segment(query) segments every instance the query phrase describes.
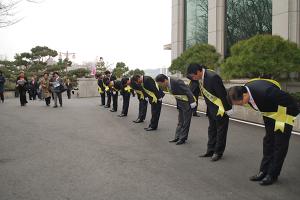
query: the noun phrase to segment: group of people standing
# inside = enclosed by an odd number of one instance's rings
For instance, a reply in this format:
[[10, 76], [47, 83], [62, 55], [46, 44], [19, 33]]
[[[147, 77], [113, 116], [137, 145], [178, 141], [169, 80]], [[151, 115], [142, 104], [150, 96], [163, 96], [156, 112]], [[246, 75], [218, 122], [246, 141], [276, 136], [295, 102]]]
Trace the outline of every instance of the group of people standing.
[[[225, 150], [229, 123], [229, 116], [234, 113], [232, 106], [237, 105], [248, 107], [262, 113], [265, 125], [266, 134], [264, 138], [263, 147], [263, 158], [261, 162], [259, 173], [249, 178], [252, 181], [259, 181], [260, 185], [270, 185], [277, 181], [278, 176], [279, 176], [288, 150], [289, 142], [295, 120], [300, 111], [294, 99], [287, 93], [282, 90], [279, 83], [273, 80], [260, 78], [251, 80], [243, 86], [238, 86], [232, 87], [227, 91], [220, 76], [213, 71], [200, 64], [195, 63], [188, 65], [186, 77], [191, 80], [190, 84], [186, 85], [183, 80], [177, 79], [160, 74], [154, 79], [149, 76], [135, 75], [130, 78], [122, 78], [122, 80], [117, 80], [108, 70], [103, 74], [97, 75], [99, 90], [101, 97], [101, 105], [109, 109], [111, 102], [111, 98], [113, 98], [113, 105], [112, 112], [117, 112], [118, 92], [120, 91], [123, 98], [123, 108], [120, 117], [127, 116], [130, 98], [130, 94], [136, 93], [139, 101], [139, 107], [138, 118], [133, 122], [138, 123], [144, 122], [146, 116], [148, 101], [151, 106], [151, 118], [149, 126], [144, 130], [149, 131], [153, 131], [157, 129], [164, 95], [168, 93], [174, 96], [176, 100], [179, 113], [177, 125], [174, 138], [168, 142], [178, 145], [184, 144], [187, 140], [192, 116], [197, 114], [197, 101], [200, 94], [203, 95], [207, 108], [206, 114], [209, 120], [207, 150], [201, 157], [207, 158], [211, 158], [211, 161], [217, 161], [222, 158]], [[104, 101], [107, 96], [107, 102]]]
[[67, 90], [68, 97], [70, 100], [71, 96], [72, 85], [69, 79], [68, 78], [65, 84], [62, 78], [61, 79], [58, 72], [54, 72], [50, 77], [48, 72], [45, 72], [39, 81], [38, 82], [34, 76], [33, 76], [29, 82], [24, 72], [22, 71], [17, 78], [16, 83], [16, 87], [19, 93], [20, 101], [21, 106], [25, 106], [28, 103], [26, 95], [27, 91], [29, 94], [29, 99], [32, 100], [36, 100], [36, 96], [39, 96], [40, 99], [44, 99], [46, 104], [46, 106], [50, 106], [51, 100], [51, 96], [54, 101], [54, 108], [58, 108], [58, 101], [61, 108], [63, 104], [62, 99], [62, 93]]
[[[155, 82], [152, 78], [148, 76], [144, 76], [136, 75], [131, 78], [125, 77], [118, 81], [115, 76], [111, 74], [111, 72], [107, 71], [103, 74], [97, 74], [96, 76], [98, 80], [98, 90], [100, 94], [101, 98], [101, 106], [104, 106], [106, 108], [110, 108], [112, 104], [111, 112], [117, 112], [118, 104], [118, 94], [120, 93], [123, 98], [123, 104], [121, 113], [119, 117], [127, 117], [130, 101], [130, 95], [135, 96], [135, 92], [139, 101], [139, 110], [137, 119], [132, 122], [136, 123], [141, 123], [145, 120], [147, 112], [148, 102], [150, 103], [151, 107], [151, 113], [152, 115], [149, 126], [144, 130], [149, 131], [155, 130], [157, 129], [161, 111], [162, 101], [164, 94], [162, 90], [158, 88]], [[108, 99], [105, 101], [106, 97]]]

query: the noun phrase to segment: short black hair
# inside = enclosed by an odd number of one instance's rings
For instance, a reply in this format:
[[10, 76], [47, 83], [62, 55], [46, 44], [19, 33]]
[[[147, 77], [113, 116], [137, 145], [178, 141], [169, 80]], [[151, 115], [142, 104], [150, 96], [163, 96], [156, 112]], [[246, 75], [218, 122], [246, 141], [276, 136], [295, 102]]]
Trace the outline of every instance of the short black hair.
[[57, 72], [53, 72], [53, 75], [56, 74], [59, 76], [59, 73]]
[[126, 85], [129, 79], [130, 78], [124, 77], [121, 79], [121, 82], [123, 86]]
[[199, 71], [202, 71], [205, 66], [201, 64], [196, 63], [193, 63], [189, 64], [189, 65], [187, 69], [187, 75], [192, 74], [196, 74], [198, 70]]
[[44, 72], [43, 76], [44, 75], [47, 74], [49, 77], [49, 73], [48, 72]]
[[238, 101], [243, 100], [243, 94], [248, 92], [247, 91], [247, 90], [245, 86], [234, 86], [230, 88], [229, 87], [227, 94], [227, 98], [228, 102], [232, 105], [232, 101]]
[[156, 76], [155, 81], [158, 82], [165, 82], [163, 81], [168, 80], [168, 77], [167, 76], [163, 74], [160, 74]]
[[137, 75], [133, 75], [132, 79], [131, 77], [131, 82], [137, 82], [138, 80], [138, 78], [139, 80], [141, 76], [136, 74]]

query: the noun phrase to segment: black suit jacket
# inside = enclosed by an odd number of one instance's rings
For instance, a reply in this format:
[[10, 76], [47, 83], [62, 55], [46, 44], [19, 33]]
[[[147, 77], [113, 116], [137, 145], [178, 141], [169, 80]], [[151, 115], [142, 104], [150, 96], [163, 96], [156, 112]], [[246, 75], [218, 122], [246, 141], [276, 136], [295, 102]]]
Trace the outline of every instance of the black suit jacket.
[[103, 79], [98, 79], [98, 86], [102, 89], [100, 90], [105, 91], [105, 87], [104, 84]]
[[[141, 85], [137, 84], [133, 82], [131, 82], [131, 86], [133, 90], [142, 92], [144, 97], [148, 96], [147, 95], [147, 93], [146, 95]], [[137, 92], [136, 91], [137, 97], [139, 100], [145, 100], [141, 98], [143, 97]]]
[[294, 116], [297, 116], [300, 112], [295, 100], [287, 93], [283, 91], [278, 87], [274, 84], [268, 81], [264, 80], [255, 80], [245, 84], [249, 89], [253, 99], [255, 102], [260, 112], [277, 112], [278, 108], [279, 105], [287, 108], [287, 114]]
[[199, 81], [195, 80], [191, 80], [189, 84], [189, 88], [190, 88], [192, 92], [195, 97], [199, 97], [200, 95], [200, 88]]
[[178, 79], [170, 78], [171, 92], [174, 95], [186, 95], [188, 99], [188, 103], [190, 104], [196, 101], [193, 94], [188, 86], [182, 80]]
[[[204, 78], [203, 83], [203, 87], [212, 94], [217, 97], [221, 100], [225, 111], [232, 109], [232, 106], [228, 103], [227, 98], [227, 92], [223, 84], [222, 80], [220, 76], [214, 72], [209, 70], [205, 70]], [[218, 106], [217, 106], [214, 104], [204, 96], [206, 104], [207, 104], [207, 114], [216, 119], [217, 117], [218, 110]], [[226, 114], [227, 113], [223, 114], [226, 115]]]
[[[155, 81], [149, 76], [143, 76], [143, 84], [144, 88], [152, 92], [153, 92], [157, 99], [159, 99], [163, 98], [164, 94], [162, 90], [157, 87]], [[152, 102], [152, 97], [150, 96], [144, 91], [144, 92], [149, 99], [150, 101], [148, 102]]]

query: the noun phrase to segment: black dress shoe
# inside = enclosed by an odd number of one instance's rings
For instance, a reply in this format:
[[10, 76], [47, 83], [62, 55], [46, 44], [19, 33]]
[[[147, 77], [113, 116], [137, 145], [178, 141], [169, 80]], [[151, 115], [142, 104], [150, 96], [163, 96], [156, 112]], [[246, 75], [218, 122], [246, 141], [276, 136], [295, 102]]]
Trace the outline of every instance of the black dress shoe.
[[138, 119], [133, 121], [135, 123], [140, 123], [144, 122], [144, 120]]
[[144, 128], [144, 130], [148, 131], [152, 131], [156, 130], [156, 128], [148, 127], [149, 128]]
[[266, 173], [262, 172], [257, 173], [259, 174], [254, 175], [249, 178], [251, 182], [252, 181], [260, 181], [264, 179], [266, 175]]
[[104, 108], [110, 108], [110, 106], [105, 105]]
[[126, 115], [122, 113], [123, 114], [118, 115], [118, 117], [126, 117], [128, 115]]
[[212, 159], [211, 157], [211, 161], [214, 161], [212, 162], [220, 160], [222, 157], [222, 155], [218, 154], [213, 154]]
[[171, 140], [168, 142], [172, 143], [180, 141], [179, 140], [179, 138]]
[[260, 181], [260, 183], [259, 184], [264, 186], [273, 184], [273, 183], [277, 181], [277, 177], [274, 177], [268, 174]]
[[212, 157], [213, 156], [213, 152], [208, 152], [204, 154], [199, 156], [200, 157]]
[[180, 140], [175, 144], [177, 145], [181, 145], [185, 143], [185, 140]]
[[117, 112], [117, 111], [112, 109], [112, 110], [109, 111], [111, 112]]

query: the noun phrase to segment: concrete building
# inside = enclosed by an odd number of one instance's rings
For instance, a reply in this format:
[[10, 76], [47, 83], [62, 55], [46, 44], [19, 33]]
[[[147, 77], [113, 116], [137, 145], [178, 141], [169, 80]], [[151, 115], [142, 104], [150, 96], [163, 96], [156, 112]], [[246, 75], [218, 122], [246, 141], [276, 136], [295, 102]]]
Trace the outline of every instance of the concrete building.
[[[195, 43], [207, 43], [215, 46], [218, 52], [224, 57], [226, 54], [231, 44], [228, 40], [228, 34], [230, 23], [228, 15], [237, 12], [229, 6], [233, 4], [238, 5], [246, 2], [245, 1], [229, 0], [172, 0], [172, 26], [171, 57], [172, 60], [178, 57], [186, 48]], [[256, 18], [259, 19], [264, 17], [261, 28], [262, 30], [256, 33], [267, 33], [275, 35], [279, 35], [286, 39], [295, 42], [300, 46], [300, 0], [256, 0], [257, 4], [265, 2], [266, 7], [265, 10], [259, 10], [264, 13]], [[239, 26], [243, 26], [244, 17], [239, 17]], [[249, 12], [249, 16], [255, 16], [255, 10], [253, 15], [248, 8], [247, 12], [241, 12], [242, 15]], [[243, 40], [252, 35], [250, 34], [244, 33]], [[170, 49], [168, 45], [164, 49]], [[250, 0], [247, 6], [251, 4]]]

